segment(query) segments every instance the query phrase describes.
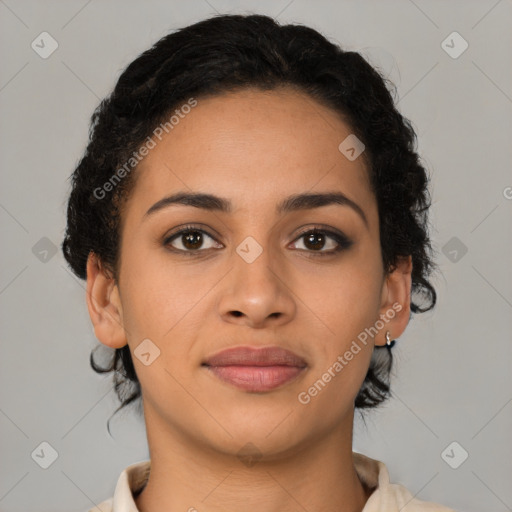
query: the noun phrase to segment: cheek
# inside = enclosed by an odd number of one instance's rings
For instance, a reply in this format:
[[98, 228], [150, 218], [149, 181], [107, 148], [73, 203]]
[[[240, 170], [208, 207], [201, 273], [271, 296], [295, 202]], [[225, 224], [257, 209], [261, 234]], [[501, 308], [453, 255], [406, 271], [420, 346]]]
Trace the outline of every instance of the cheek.
[[317, 333], [318, 343], [315, 348], [315, 363], [299, 398], [301, 404], [308, 404], [309, 410], [325, 415], [325, 422], [336, 421], [340, 412], [349, 408], [363, 382], [369, 366], [374, 344], [373, 340], [365, 330], [373, 325], [378, 317], [380, 302], [380, 277], [377, 264], [372, 267], [355, 265], [341, 269], [339, 275], [328, 280], [323, 291], [311, 286], [308, 304], [311, 310], [315, 311], [322, 322]]
[[164, 341], [190, 323], [191, 319], [188, 315], [198, 304], [202, 298], [213, 285], [209, 283], [208, 279], [198, 276], [197, 272], [190, 275], [175, 268], [170, 265], [166, 268], [148, 264], [145, 269], [135, 273], [134, 277], [130, 280], [129, 291], [129, 323], [132, 331], [143, 337], [153, 337], [157, 340]]
[[[190, 341], [196, 336], [205, 315], [198, 317], [201, 299], [213, 285], [199, 277], [195, 278], [195, 286], [191, 285], [191, 280], [186, 274], [169, 266], [163, 269], [147, 261], [144, 267], [137, 269], [133, 267], [133, 275], [125, 287], [126, 297], [123, 301], [123, 316], [125, 327], [135, 369], [142, 386], [149, 396], [158, 397], [161, 390], [168, 389], [170, 393], [180, 393], [180, 387], [170, 376], [168, 372], [176, 376], [185, 370], [185, 365], [175, 363], [189, 360]], [[148, 339], [155, 345], [144, 345], [151, 354], [159, 354], [148, 366], [137, 356], [137, 352], [141, 353], [141, 342]]]
[[343, 275], [332, 287], [328, 294], [326, 303], [329, 315], [336, 323], [348, 326], [361, 326], [374, 318], [378, 311], [380, 303], [380, 283], [376, 276], [372, 275], [372, 272], [362, 271], [356, 269]]
[[317, 337], [324, 342], [318, 344], [316, 348], [319, 363], [315, 371], [322, 372], [336, 361], [338, 356], [351, 350], [358, 355], [347, 355], [352, 360], [343, 373], [352, 375], [351, 379], [359, 380], [361, 371], [365, 373], [373, 347], [373, 340], [365, 334], [365, 330], [374, 324], [378, 318], [381, 298], [381, 285], [380, 266], [357, 257], [324, 276], [314, 275], [305, 282], [303, 292], [299, 295], [305, 297], [304, 304], [312, 311], [316, 313], [315, 324], [318, 328]]
[[312, 308], [318, 308], [326, 318], [334, 325], [361, 325], [369, 320], [373, 320], [378, 311], [380, 306], [382, 279], [379, 262], [369, 261], [358, 253], [353, 254], [339, 265], [313, 272], [308, 272], [302, 280], [303, 294], [306, 303]]

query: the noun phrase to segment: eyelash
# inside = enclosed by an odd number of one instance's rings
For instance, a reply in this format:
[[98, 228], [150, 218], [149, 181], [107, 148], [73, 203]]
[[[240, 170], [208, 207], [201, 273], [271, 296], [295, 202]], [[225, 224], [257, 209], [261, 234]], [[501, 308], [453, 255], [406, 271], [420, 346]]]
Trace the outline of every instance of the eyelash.
[[[321, 234], [326, 235], [334, 240], [338, 243], [338, 248], [328, 251], [319, 251], [298, 249], [313, 254], [310, 256], [317, 257], [315, 256], [324, 257], [331, 256], [349, 248], [352, 246], [353, 242], [344, 235], [319, 227], [314, 227], [302, 232], [294, 239], [293, 243], [297, 242], [300, 238], [310, 234]], [[211, 234], [204, 230], [192, 225], [187, 225], [187, 226], [165, 238], [163, 244], [164, 246], [168, 247], [171, 242], [183, 235], [192, 232], [198, 232], [206, 235], [216, 241], [214, 237]], [[172, 247], [168, 249], [173, 252], [179, 253], [188, 256], [198, 256], [200, 252], [204, 252], [206, 249], [187, 250], [172, 248]]]

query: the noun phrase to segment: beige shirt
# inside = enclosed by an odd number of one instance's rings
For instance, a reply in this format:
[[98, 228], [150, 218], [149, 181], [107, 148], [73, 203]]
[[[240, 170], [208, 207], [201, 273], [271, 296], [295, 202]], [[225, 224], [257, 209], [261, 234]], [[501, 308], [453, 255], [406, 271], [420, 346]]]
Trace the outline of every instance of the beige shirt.
[[[370, 458], [357, 452], [353, 452], [355, 468], [363, 484], [373, 490], [362, 512], [456, 512], [455, 510], [435, 503], [418, 500], [402, 485], [390, 483], [389, 474], [385, 464], [380, 461]], [[129, 466], [120, 474], [113, 496], [87, 512], [139, 512], [135, 504], [133, 495], [145, 485], [149, 475], [150, 461], [142, 461]]]

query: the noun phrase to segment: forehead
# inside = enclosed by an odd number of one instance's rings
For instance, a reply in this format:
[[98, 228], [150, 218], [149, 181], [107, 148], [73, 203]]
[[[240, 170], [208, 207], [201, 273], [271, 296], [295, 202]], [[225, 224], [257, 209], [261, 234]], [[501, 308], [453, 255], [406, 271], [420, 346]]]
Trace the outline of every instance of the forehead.
[[341, 142], [351, 135], [351, 129], [336, 112], [320, 104], [307, 95], [287, 88], [277, 90], [267, 91], [248, 89], [206, 98], [197, 98], [196, 106], [184, 110], [174, 117], [172, 128], [159, 139], [152, 137], [156, 144], [136, 169], [137, 182], [126, 212], [127, 216], [142, 217], [149, 207], [164, 196], [177, 191], [195, 191], [214, 194], [231, 199], [237, 212], [257, 205], [261, 208], [272, 207], [286, 196], [307, 191], [339, 190], [358, 203], [367, 203], [372, 200], [367, 171], [362, 156], [350, 162], [338, 148]]

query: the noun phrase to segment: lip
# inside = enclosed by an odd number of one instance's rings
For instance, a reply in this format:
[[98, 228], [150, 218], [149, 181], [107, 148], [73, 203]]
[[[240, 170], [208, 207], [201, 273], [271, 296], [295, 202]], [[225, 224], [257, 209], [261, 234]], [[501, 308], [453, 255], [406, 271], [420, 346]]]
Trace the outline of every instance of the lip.
[[238, 346], [232, 348], [226, 349], [219, 352], [208, 358], [203, 364], [210, 366], [229, 366], [233, 365], [246, 366], [284, 366], [305, 367], [307, 362], [296, 354], [283, 348], [275, 346], [269, 346], [257, 348], [253, 348], [248, 346]]
[[243, 390], [255, 392], [264, 392], [280, 387], [296, 378], [303, 373], [307, 365], [304, 359], [291, 351], [278, 347], [268, 347], [256, 348], [239, 346], [221, 351], [208, 358], [203, 364], [210, 372], [221, 380]]

